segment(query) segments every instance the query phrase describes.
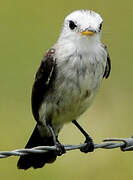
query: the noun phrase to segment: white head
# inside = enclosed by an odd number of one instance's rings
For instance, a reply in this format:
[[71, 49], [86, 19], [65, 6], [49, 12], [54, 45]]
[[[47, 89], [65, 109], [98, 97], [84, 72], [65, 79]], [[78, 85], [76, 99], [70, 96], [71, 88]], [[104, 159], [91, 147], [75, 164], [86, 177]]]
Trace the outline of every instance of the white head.
[[67, 39], [76, 41], [80, 39], [80, 40], [83, 39], [98, 41], [100, 41], [101, 33], [102, 23], [103, 21], [100, 15], [97, 13], [93, 11], [89, 10], [77, 10], [68, 15], [65, 19], [63, 27], [62, 32], [59, 39]]

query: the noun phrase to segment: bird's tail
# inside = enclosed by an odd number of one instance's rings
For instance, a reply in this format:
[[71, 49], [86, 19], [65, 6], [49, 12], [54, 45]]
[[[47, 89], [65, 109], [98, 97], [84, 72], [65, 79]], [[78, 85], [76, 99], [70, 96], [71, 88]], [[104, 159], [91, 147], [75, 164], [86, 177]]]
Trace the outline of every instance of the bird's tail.
[[[47, 163], [51, 163], [55, 161], [57, 156], [56, 155], [54, 151], [50, 151], [48, 152], [37, 154], [32, 154], [21, 156], [19, 160], [18, 159], [17, 167], [20, 169], [25, 169], [25, 170], [31, 167], [36, 168], [34, 169], [39, 168], [40, 168], [44, 166], [46, 162]], [[37, 126], [36, 126], [27, 144], [25, 148], [30, 148], [38, 146], [50, 146], [54, 145], [53, 138], [49, 136], [43, 137], [43, 138], [41, 137], [38, 129]]]

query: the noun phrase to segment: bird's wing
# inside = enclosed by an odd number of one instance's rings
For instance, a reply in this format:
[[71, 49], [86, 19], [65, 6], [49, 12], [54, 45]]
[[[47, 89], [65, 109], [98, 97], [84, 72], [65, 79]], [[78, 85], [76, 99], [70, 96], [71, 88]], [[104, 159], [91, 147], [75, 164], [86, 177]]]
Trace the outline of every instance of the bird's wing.
[[104, 78], [105, 77], [107, 79], [109, 77], [111, 69], [111, 60], [106, 46], [104, 46], [107, 52], [107, 61], [104, 74], [103, 77]]
[[56, 49], [50, 49], [46, 54], [41, 62], [40, 66], [36, 74], [35, 79], [32, 90], [32, 95], [31, 99], [32, 109], [33, 115], [36, 121], [39, 121], [39, 109], [44, 97], [48, 90], [51, 85], [55, 75], [55, 73], [56, 59], [54, 58], [55, 50]]

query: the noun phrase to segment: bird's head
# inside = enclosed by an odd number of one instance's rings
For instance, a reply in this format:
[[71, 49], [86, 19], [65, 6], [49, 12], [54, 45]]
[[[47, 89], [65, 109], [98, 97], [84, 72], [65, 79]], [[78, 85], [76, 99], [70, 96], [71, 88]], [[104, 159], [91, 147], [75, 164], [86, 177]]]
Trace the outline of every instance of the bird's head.
[[65, 19], [62, 31], [60, 38], [64, 38], [72, 40], [85, 39], [96, 40], [100, 40], [101, 35], [102, 25], [103, 21], [100, 15], [97, 13], [93, 11], [89, 10], [77, 10], [68, 15]]

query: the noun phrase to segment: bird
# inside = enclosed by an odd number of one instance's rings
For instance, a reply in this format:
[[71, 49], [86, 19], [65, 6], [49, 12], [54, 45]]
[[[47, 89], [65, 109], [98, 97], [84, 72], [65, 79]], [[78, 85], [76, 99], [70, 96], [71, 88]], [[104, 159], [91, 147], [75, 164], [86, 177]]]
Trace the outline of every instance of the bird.
[[103, 20], [100, 15], [92, 10], [75, 10], [65, 17], [61, 33], [57, 41], [45, 54], [36, 73], [32, 89], [31, 101], [33, 116], [37, 123], [29, 140], [25, 148], [30, 148], [38, 146], [56, 146], [56, 151], [50, 151], [39, 154], [30, 154], [20, 157], [17, 164], [17, 168], [26, 170], [32, 167], [33, 169], [41, 168], [48, 163], [53, 163], [57, 157], [62, 155], [66, 152], [63, 144], [61, 144], [58, 138], [59, 133], [65, 124], [70, 122], [76, 126], [85, 137], [86, 146], [80, 149], [81, 152], [85, 153], [94, 151], [94, 145], [93, 140], [87, 132], [80, 125], [77, 120], [91, 105], [104, 77], [106, 79], [109, 77], [111, 69], [111, 60], [107, 48], [108, 47], [101, 42]]

